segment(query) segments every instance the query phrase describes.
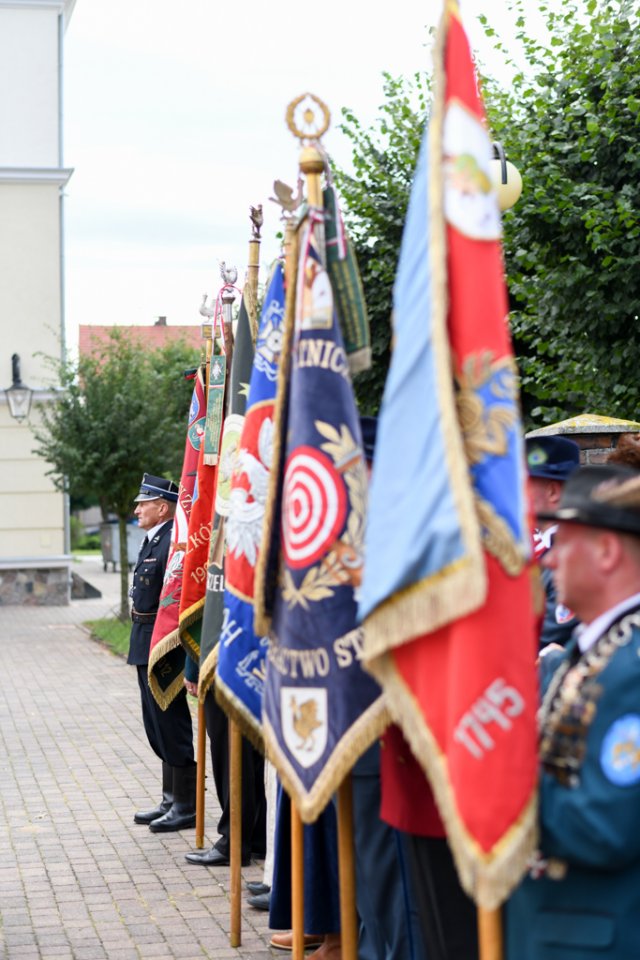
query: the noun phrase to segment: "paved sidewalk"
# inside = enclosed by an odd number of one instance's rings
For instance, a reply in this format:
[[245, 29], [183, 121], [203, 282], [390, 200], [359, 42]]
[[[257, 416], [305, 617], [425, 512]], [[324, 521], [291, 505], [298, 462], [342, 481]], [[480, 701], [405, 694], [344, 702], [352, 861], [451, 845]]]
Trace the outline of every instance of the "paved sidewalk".
[[[102, 617], [118, 606], [119, 574], [103, 571], [101, 559], [78, 563], [73, 569], [104, 593], [102, 599], [76, 600], [67, 607], [0, 607], [0, 956], [5, 960], [145, 960], [151, 958], [267, 960], [273, 956], [268, 944], [268, 914], [243, 906], [241, 948], [229, 947], [229, 869], [188, 865], [183, 855], [195, 846], [195, 830], [157, 836], [133, 822], [133, 811], [159, 799], [160, 765], [147, 743], [142, 725], [135, 669], [90, 639], [81, 622]], [[208, 771], [205, 846], [215, 840], [215, 825], [219, 813]], [[243, 870], [243, 879], [262, 880], [261, 864]]]

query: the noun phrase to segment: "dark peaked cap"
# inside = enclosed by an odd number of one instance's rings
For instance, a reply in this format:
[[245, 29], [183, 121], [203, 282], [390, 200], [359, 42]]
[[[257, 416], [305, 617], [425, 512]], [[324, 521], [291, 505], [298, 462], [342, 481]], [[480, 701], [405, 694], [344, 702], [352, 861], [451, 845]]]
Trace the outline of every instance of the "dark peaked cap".
[[580, 464], [580, 449], [577, 443], [567, 438], [560, 436], [541, 436], [526, 439], [526, 447], [527, 465], [529, 476], [536, 478], [560, 480], [564, 483]]
[[144, 473], [141, 484], [139, 494], [135, 497], [134, 502], [153, 500], [161, 498], [171, 502], [177, 502], [179, 489], [173, 481], [163, 478]]
[[640, 471], [608, 464], [582, 467], [575, 471], [565, 484], [558, 508], [552, 512], [539, 513], [541, 519], [576, 523], [640, 536]]

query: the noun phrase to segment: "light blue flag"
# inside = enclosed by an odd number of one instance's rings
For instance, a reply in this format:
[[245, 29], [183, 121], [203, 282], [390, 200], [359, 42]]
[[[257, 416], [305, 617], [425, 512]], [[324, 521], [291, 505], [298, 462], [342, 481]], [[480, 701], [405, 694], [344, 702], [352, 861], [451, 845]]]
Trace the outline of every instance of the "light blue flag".
[[[438, 382], [451, 377], [448, 361], [448, 345], [441, 343], [439, 326], [430, 322], [435, 300], [443, 294], [435, 287], [439, 279], [430, 268], [432, 230], [428, 220], [429, 192], [427, 130], [422, 143], [403, 236], [399, 264], [394, 290], [394, 315], [403, 321], [394, 326], [394, 349], [379, 420], [365, 541], [365, 575], [360, 594], [359, 617], [364, 619], [389, 597], [447, 571], [463, 570], [476, 548], [466, 540], [465, 529], [470, 522], [476, 530], [469, 503], [450, 480], [458, 462], [465, 463], [460, 447], [459, 428], [446, 404], [436, 402]], [[460, 596], [460, 610], [472, 598]], [[433, 603], [438, 603], [436, 582]]]

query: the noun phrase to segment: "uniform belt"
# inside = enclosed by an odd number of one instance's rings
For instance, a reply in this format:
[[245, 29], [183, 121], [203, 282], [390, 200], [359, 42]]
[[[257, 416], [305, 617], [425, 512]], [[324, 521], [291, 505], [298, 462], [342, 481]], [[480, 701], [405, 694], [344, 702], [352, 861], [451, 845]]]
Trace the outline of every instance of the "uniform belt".
[[153, 623], [157, 615], [157, 611], [142, 613], [138, 612], [133, 608], [131, 611], [131, 618], [134, 623], [139, 623], [144, 624]]

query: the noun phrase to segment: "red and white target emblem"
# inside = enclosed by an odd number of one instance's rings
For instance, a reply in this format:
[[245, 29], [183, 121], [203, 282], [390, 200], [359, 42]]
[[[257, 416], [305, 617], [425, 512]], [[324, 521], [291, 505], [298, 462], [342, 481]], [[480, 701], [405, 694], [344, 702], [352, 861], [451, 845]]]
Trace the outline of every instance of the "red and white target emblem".
[[290, 455], [285, 466], [283, 517], [282, 526], [284, 554], [288, 565], [293, 568], [302, 568], [314, 563], [330, 549], [344, 524], [347, 508], [347, 497], [343, 480], [328, 457], [313, 447], [301, 446]]

